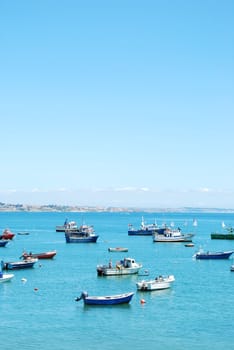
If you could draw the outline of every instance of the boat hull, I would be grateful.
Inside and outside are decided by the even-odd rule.
[[[49,251],[51,252],[35,253],[23,253],[22,257],[27,259],[28,258],[46,259],[51,259],[58,253],[55,251]]]
[[[224,234],[212,233],[211,235],[211,239],[219,239],[230,240],[234,240],[234,234],[230,233],[228,234]]]
[[[108,251],[111,252],[128,252],[128,248],[123,248],[121,247],[111,248],[112,247],[108,248]]]
[[[10,281],[14,276],[14,274],[1,274],[0,272],[0,283],[2,283]]]
[[[213,252],[201,253],[196,253],[195,256],[196,259],[204,260],[213,259],[227,259],[232,255],[233,251],[228,251],[230,252],[217,252],[211,253]]]
[[[130,302],[134,294],[135,293],[124,293],[124,294],[105,296],[84,296],[83,299],[85,305],[91,305],[108,306],[113,305],[126,304]]]
[[[1,240],[0,241],[0,247],[5,247],[9,242],[9,240],[5,240],[3,239]]]
[[[137,274],[142,267],[142,265],[141,265],[137,267],[125,268],[120,266],[115,268],[111,268],[104,266],[98,266],[97,268],[97,272],[98,276],[111,276],[128,275]]]
[[[137,289],[137,290],[142,291],[151,291],[167,289],[171,287],[172,282],[176,281],[175,280],[174,276],[172,275],[165,278],[163,277],[157,277],[156,279],[147,281],[144,280],[136,283]]]
[[[80,236],[76,235],[65,234],[66,243],[96,243],[97,240],[99,236],[98,235],[88,236],[87,237],[83,235]]]
[[[2,268],[6,270],[12,270],[21,269],[32,268],[34,265],[38,260],[39,259],[32,259],[32,261],[24,261],[10,262],[2,263]]]
[[[154,242],[161,243],[171,243],[188,242],[192,242],[193,234],[188,234],[190,235],[182,235],[177,237],[173,237],[161,235],[155,235],[153,239]]]

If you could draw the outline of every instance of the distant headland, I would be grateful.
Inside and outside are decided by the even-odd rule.
[[[188,213],[234,213],[234,209],[230,208],[207,208],[191,207],[169,208],[155,208],[133,207],[116,207],[108,206],[110,207],[98,206],[73,206],[52,204],[46,205],[36,205],[18,204],[14,204],[4,203],[0,202],[0,212],[150,212],[159,212]]]

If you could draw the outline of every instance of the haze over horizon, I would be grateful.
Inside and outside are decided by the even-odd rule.
[[[109,1],[55,0],[35,2],[27,0],[0,3],[0,24],[2,53],[0,60],[2,69],[0,111],[2,118],[2,132],[0,144],[3,151],[0,193],[0,202],[37,205],[54,204],[58,205],[173,208],[186,207],[234,208],[233,158],[234,102],[234,68],[233,64],[234,52],[234,2],[230,0],[188,2],[184,0],[147,1],[129,0]]]

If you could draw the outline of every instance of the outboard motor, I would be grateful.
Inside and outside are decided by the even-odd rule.
[[[81,297],[78,297],[74,300],[76,301],[80,301],[82,299],[86,299],[84,298],[88,297],[88,293],[85,291],[83,291],[80,296]]]

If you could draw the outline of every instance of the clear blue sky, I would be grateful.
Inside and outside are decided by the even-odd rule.
[[[0,201],[10,203],[118,206],[163,207],[192,206],[234,208],[234,2],[230,0],[154,0],[150,1],[126,0],[34,0],[1,0],[0,7],[1,77],[0,81],[1,147],[1,162]]]

